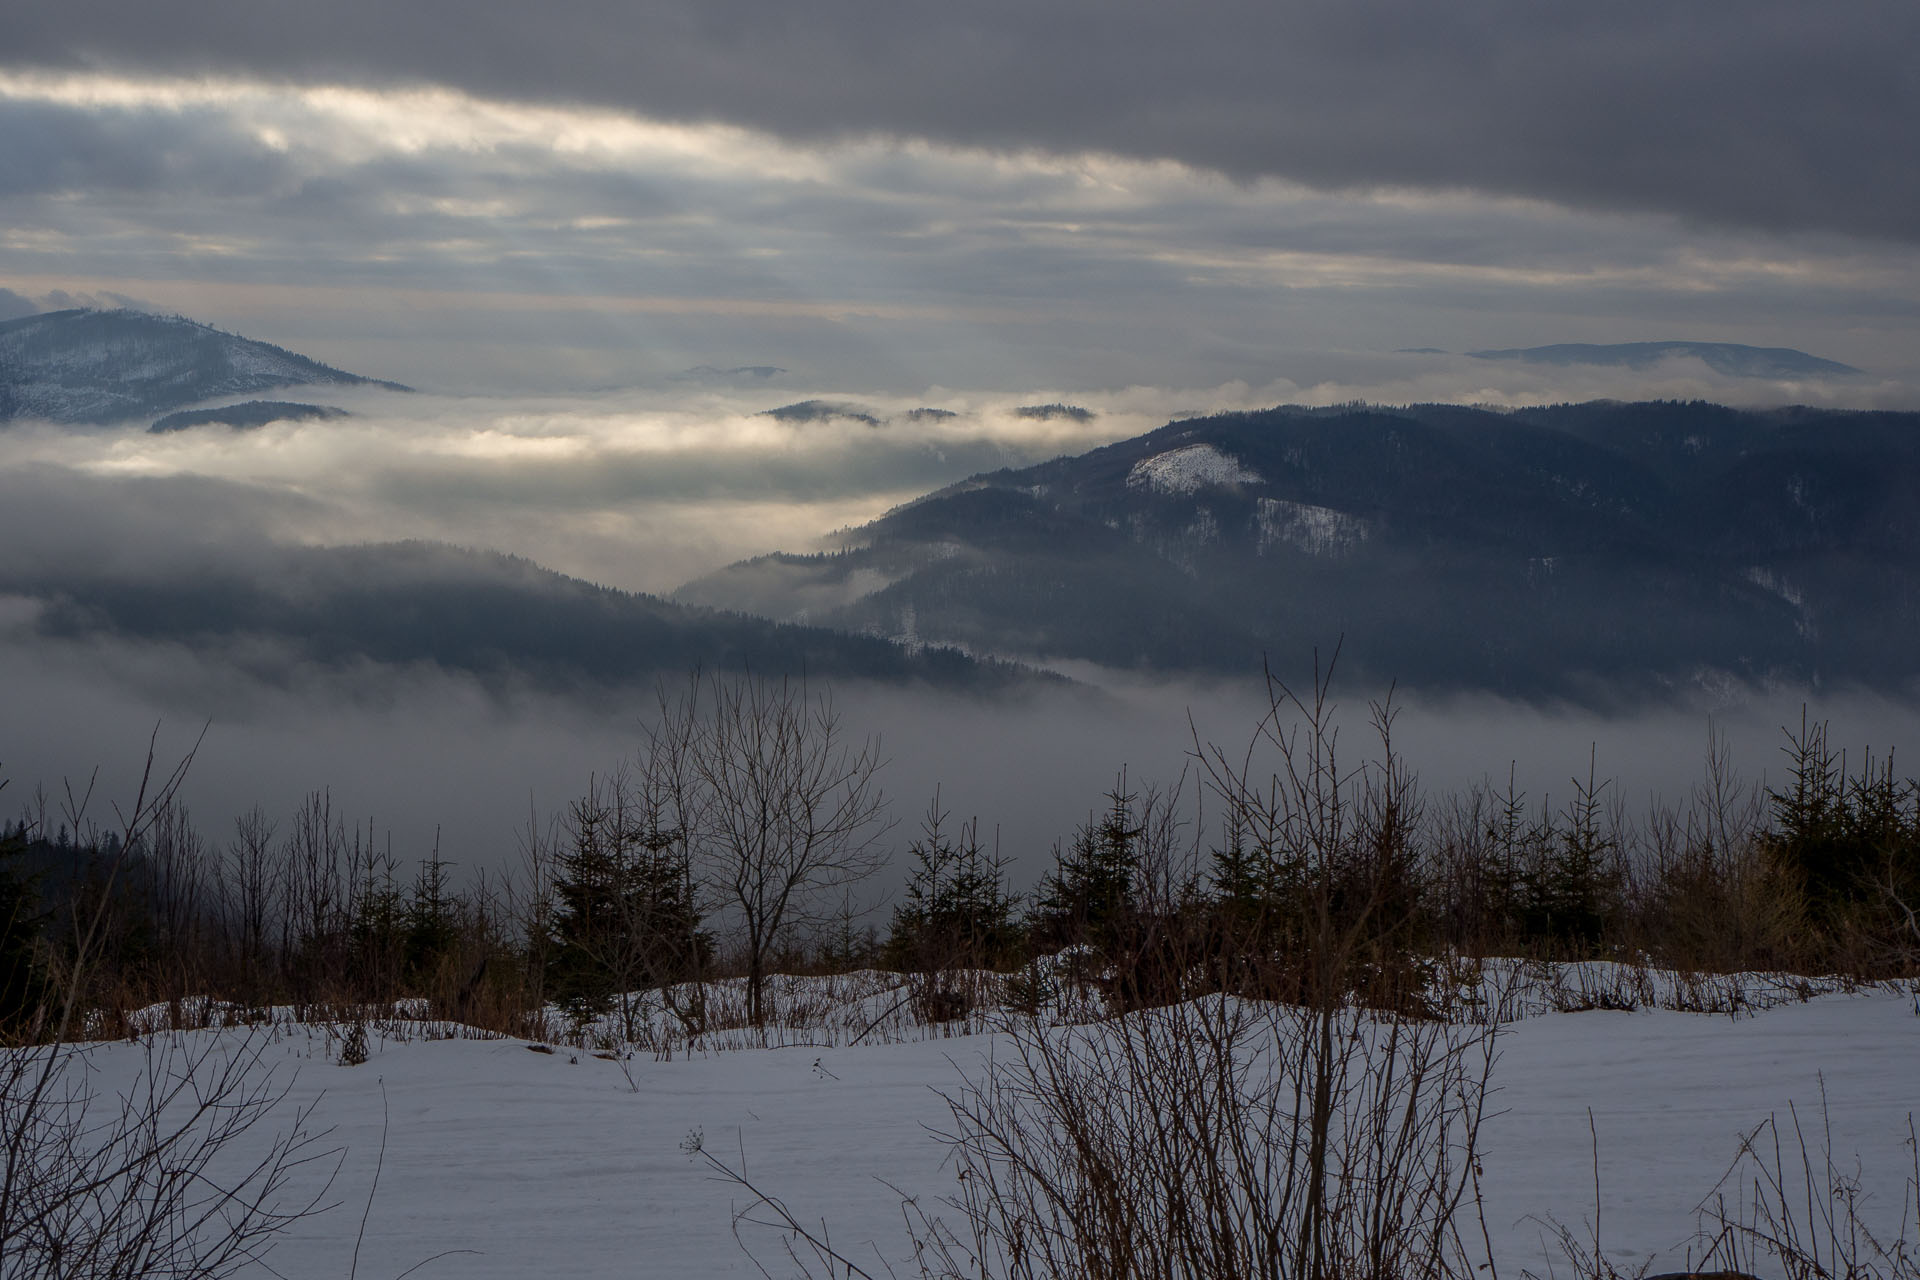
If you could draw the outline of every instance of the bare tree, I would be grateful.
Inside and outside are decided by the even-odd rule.
[[[237,1045],[190,1033],[162,1032],[148,1037],[132,1086],[116,1098],[98,1087],[91,1047],[59,1042],[0,1050],[0,1143],[4,1143],[4,1169],[0,1171],[0,1280],[224,1276],[260,1260],[285,1228],[320,1211],[341,1153],[310,1127],[310,1110],[294,1111],[284,1127],[268,1134],[260,1125],[285,1100],[286,1084],[261,1059],[271,1035],[256,1027]]]
[[[280,866],[272,856],[276,830],[257,804],[235,820],[235,834],[217,871],[225,935],[225,963],[239,984],[239,997],[250,1007],[262,1004],[273,976],[273,928],[280,892]]]
[[[768,961],[784,931],[812,920],[821,894],[866,879],[885,861],[884,837],[891,825],[876,776],[884,763],[877,738],[851,741],[827,691],[812,695],[804,684],[696,674],[680,698],[662,698],[660,718],[648,737],[652,755],[664,753],[691,794],[681,812],[698,815],[693,844],[711,890],[720,904],[734,913],[746,954],[749,1018],[761,1026],[766,1014],[764,988]]]
[[[102,891],[84,909],[76,905],[66,966],[51,1000],[31,1025],[36,1042],[0,1048],[0,1280],[173,1276],[194,1279],[225,1276],[262,1257],[280,1231],[321,1209],[339,1152],[325,1149],[302,1109],[277,1133],[258,1130],[287,1092],[260,1060],[271,1035],[256,1030],[237,1046],[179,1031],[156,1033],[145,1039],[146,1058],[114,1105],[96,1081],[95,1046],[83,1043],[88,1017],[82,1002],[92,968],[98,963],[115,884],[127,873],[130,857],[173,819],[177,794],[194,751],[166,774],[155,774],[152,744],[137,796],[118,817]],[[77,793],[68,788],[65,819],[75,831],[87,830],[91,784]]]

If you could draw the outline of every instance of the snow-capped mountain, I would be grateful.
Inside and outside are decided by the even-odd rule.
[[[177,316],[159,316],[131,310],[65,310],[0,322],[0,423],[25,417],[74,424],[99,424],[154,417],[206,401],[283,387],[319,385],[404,387],[351,374],[267,343],[250,340]]]

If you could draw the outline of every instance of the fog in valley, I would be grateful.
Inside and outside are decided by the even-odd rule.
[[[9,815],[32,805],[39,786],[56,824],[66,785],[82,788],[98,767],[91,816],[111,827],[114,806],[131,802],[154,729],[157,764],[170,767],[204,733],[182,794],[202,834],[217,843],[231,836],[233,818],[255,804],[284,819],[309,791],[330,789],[336,812],[374,832],[407,865],[434,847],[465,870],[513,868],[530,819],[541,826],[637,748],[655,703],[648,690],[588,699],[526,689],[505,693],[447,673],[385,668],[284,673],[272,684],[183,649],[104,641],[76,647],[12,635],[0,648],[11,691],[9,719],[38,729],[11,741],[5,764]],[[888,762],[880,778],[892,803],[894,848],[903,851],[935,791],[957,820],[976,815],[1014,862],[1012,880],[1025,888],[1050,867],[1050,848],[1089,816],[1124,769],[1129,789],[1170,791],[1184,775],[1189,837],[1207,802],[1191,757],[1196,739],[1240,757],[1266,706],[1258,677],[1203,685],[1114,677],[1106,689],[1083,685],[1000,699],[849,682],[829,687],[850,738],[877,736]],[[1725,736],[1734,765],[1749,782],[1782,782],[1786,733],[1806,715],[1829,722],[1834,745],[1883,752],[1920,742],[1920,706],[1864,695],[1785,690],[1611,715],[1469,697],[1434,700],[1400,694],[1393,741],[1430,799],[1511,777],[1533,804],[1562,805],[1592,763],[1629,818],[1644,818],[1655,800],[1683,804],[1704,773],[1710,728]],[[1368,704],[1387,691],[1348,687],[1334,677],[1343,768],[1379,760]],[[905,872],[897,863],[871,887],[877,901]]]
[[[1203,390],[947,392],[906,396],[698,387],[639,389],[581,397],[459,398],[360,390],[328,396],[355,414],[349,419],[151,435],[137,426],[75,430],[24,425],[0,434],[0,660],[14,732],[2,756],[11,811],[99,772],[92,818],[132,799],[149,734],[159,725],[158,760],[175,761],[207,727],[183,794],[204,834],[218,842],[252,804],[283,815],[316,788],[411,859],[433,847],[468,868],[510,866],[529,820],[543,822],[636,747],[653,699],[649,676],[614,694],[365,660],[319,663],[263,642],[161,643],[118,633],[47,635],[37,622],[63,588],[98,579],[155,586],[213,579],[274,586],[275,548],[420,538],[505,551],[601,584],[659,594],[743,556],[832,545],[832,533],[971,473],[1081,451],[1184,415],[1257,405],[1313,389],[1231,385]],[[850,734],[880,737],[901,848],[935,790],[957,818],[977,814],[1028,883],[1124,769],[1129,786],[1201,791],[1191,772],[1194,741],[1243,748],[1265,707],[1260,676],[1190,684],[1070,665],[1071,685],[977,696],[843,680],[830,688]],[[1631,813],[1659,796],[1682,801],[1701,771],[1711,722],[1748,778],[1780,778],[1782,725],[1829,719],[1836,744],[1878,749],[1920,741],[1920,707],[1849,692],[1703,687],[1604,716],[1587,710],[1401,692],[1394,742],[1432,795],[1509,776],[1536,802],[1565,796],[1592,756]],[[1480,394],[1514,404],[1605,391],[1608,377],[1647,389],[1647,373],[1492,368],[1507,381]],[[1352,765],[1377,755],[1367,708],[1386,693],[1335,676],[1343,756]],[[1321,402],[1419,388],[1418,382],[1320,386]],[[1021,406],[1060,402],[1089,409],[1083,417],[1021,415]],[[792,421],[764,411],[810,400],[830,407]],[[1314,654],[1271,654],[1296,680]]]

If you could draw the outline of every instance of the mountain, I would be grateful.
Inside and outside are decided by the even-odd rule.
[[[788,372],[785,368],[768,365],[741,366],[726,368],[720,368],[709,365],[700,365],[672,375],[672,381],[718,384],[734,384],[763,382]]]
[[[1467,353],[1472,357],[1491,360],[1511,360],[1559,366],[1586,365],[1646,369],[1666,359],[1695,358],[1724,376],[1778,379],[1860,376],[1861,369],[1788,348],[1759,348],[1739,344],[1677,341],[1598,345],[1592,344],[1558,344],[1520,349],[1481,350]]]
[[[215,408],[179,411],[159,418],[148,429],[150,433],[165,434],[208,425],[222,425],[235,430],[256,429],[276,421],[324,420],[349,416],[346,411],[336,407],[291,402],[253,400]]]
[[[814,399],[784,405],[763,411],[761,415],[785,423],[815,423],[846,420],[877,428],[883,425],[879,417],[859,406]]]
[[[290,674],[298,665],[431,664],[491,680],[522,679],[547,687],[578,688],[643,683],[659,674],[683,674],[694,667],[749,668],[763,674],[915,681],[957,689],[992,689],[1042,677],[950,651],[724,613],[593,585],[518,558],[411,541],[337,548],[286,546],[248,549],[226,563],[208,563],[174,574],[39,570],[21,565],[0,573],[0,592],[38,602],[38,632],[56,640],[108,637],[184,645],[198,653],[223,652],[262,675]]]
[[[251,394],[272,388],[311,385],[404,387],[347,373],[278,347],[250,340],[177,316],[159,316],[131,310],[65,310],[0,322],[0,423],[25,417],[74,424],[99,424],[154,417],[213,399]]]
[[[1076,457],[978,476],[888,513],[825,554],[761,556],[682,587],[675,599],[1008,656],[1078,660],[1153,672],[1234,672],[1299,661],[1344,637],[1342,666],[1413,685],[1599,702],[1732,678],[1910,686],[1920,672],[1920,415],[1802,410],[1747,412],[1704,403],[1600,403],[1506,412],[1457,407],[1281,409],[1186,420]]]

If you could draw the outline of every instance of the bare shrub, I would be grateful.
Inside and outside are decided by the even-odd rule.
[[[1874,1195],[1864,1183],[1857,1161],[1851,1169],[1837,1162],[1823,1094],[1818,1130],[1809,1133],[1798,1110],[1790,1107],[1785,1125],[1773,1116],[1743,1137],[1736,1160],[1702,1209],[1706,1256],[1701,1268],[1782,1274],[1790,1280],[1920,1280],[1920,1136],[1909,1113],[1904,1141],[1911,1160],[1897,1218],[1873,1211]]]
[[[75,1044],[97,1012],[83,1003],[106,941],[116,892],[132,852],[156,833],[175,839],[173,799],[192,759],[191,750],[171,772],[156,777],[151,745],[140,789],[110,844],[116,854],[101,867],[102,883],[84,915],[76,908],[58,990],[33,1022],[38,1042],[0,1049],[0,1280],[164,1275],[187,1278],[224,1276],[260,1258],[281,1230],[320,1209],[339,1153],[322,1149],[303,1109],[272,1133],[262,1126],[286,1094],[260,1060],[271,1030],[254,1031],[236,1043],[229,1035],[176,1033],[138,1037],[145,1055],[123,1093],[105,1095],[95,1077],[97,1047]],[[66,818],[76,832],[84,829],[89,790],[69,791]]]
[[[921,1253],[934,1276],[965,1276],[973,1258],[983,1276],[1224,1277],[1391,1277],[1402,1280],[1471,1274],[1469,1252],[1459,1233],[1460,1208],[1473,1197],[1476,1139],[1493,1052],[1490,1031],[1347,1009],[1336,1013],[1214,996],[1098,1024],[1046,1031],[1029,1024],[1011,1036],[1011,1056],[993,1061],[950,1100],[954,1126],[945,1136],[959,1170],[959,1227],[924,1234]]]
[[[58,1043],[8,1050],[0,1067],[0,1139],[5,1142],[6,1167],[0,1178],[0,1277],[219,1277],[260,1259],[283,1229],[320,1209],[340,1153],[309,1128],[309,1111],[293,1112],[271,1135],[258,1130],[286,1092],[259,1060],[268,1036],[255,1031],[238,1044],[209,1035],[163,1034],[143,1040],[144,1058],[130,1088],[116,1100],[102,1095],[90,1075],[92,1050]]]
[[[1784,968],[1807,962],[1800,940],[1806,932],[1804,902],[1798,888],[1765,836],[1766,795],[1758,786],[1742,780],[1732,767],[1725,737],[1709,724],[1706,766],[1684,812],[1666,806],[1655,810],[1648,825],[1649,845],[1640,926],[1643,947],[1655,960],[1684,973],[1719,973]]]

